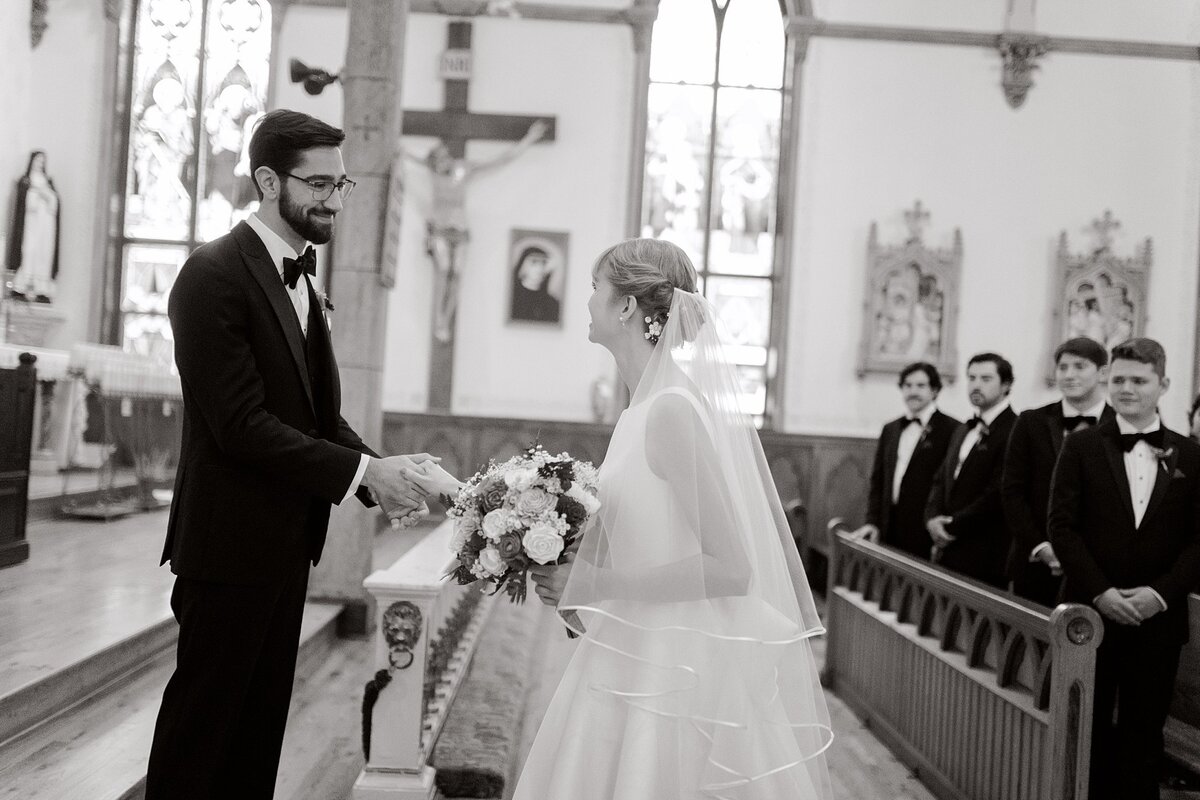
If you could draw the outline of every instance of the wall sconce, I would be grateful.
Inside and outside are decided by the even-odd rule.
[[[290,79],[292,83],[302,83],[306,92],[311,95],[319,95],[325,87],[340,80],[340,74],[332,74],[323,69],[307,66],[298,59],[293,58],[289,60]]]

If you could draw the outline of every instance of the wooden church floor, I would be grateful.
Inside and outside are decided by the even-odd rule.
[[[105,523],[64,520],[36,521],[29,526],[30,561],[0,571],[0,698],[134,638],[156,628],[174,633],[168,602],[173,576],[157,564],[166,522],[166,512],[152,512]],[[298,680],[276,795],[277,800],[336,800],[349,797],[348,786],[360,767],[358,703],[352,701],[371,672],[371,643],[363,640],[332,640],[327,647],[313,648],[316,663]],[[827,696],[836,739],[827,755],[837,800],[932,800],[932,796],[833,694]],[[519,771],[573,644],[558,634],[557,624],[547,608],[533,645],[545,651],[543,671],[530,690],[513,777]],[[420,537],[422,528],[412,533],[385,532],[376,541],[375,564],[389,565]],[[123,754],[124,758],[144,762],[145,752]]]

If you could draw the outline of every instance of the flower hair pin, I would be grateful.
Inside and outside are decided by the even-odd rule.
[[[663,330],[663,323],[655,320],[650,316],[646,316],[645,321],[647,324],[647,330],[643,336],[653,344],[657,344]],[[663,314],[664,320],[668,315]]]

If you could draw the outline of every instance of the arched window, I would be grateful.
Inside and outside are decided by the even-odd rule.
[[[785,53],[784,14],[777,0],[661,0],[652,38],[645,173],[642,202],[642,235],[671,240],[684,248],[700,271],[703,289],[734,338],[742,381],[742,408],[760,420],[765,411],[775,266],[776,216]]]
[[[117,124],[125,125],[123,186],[116,194],[119,206],[109,252],[110,276],[105,325],[111,339],[125,348],[171,361],[174,346],[166,315],[168,294],[187,255],[199,244],[227,232],[234,222],[244,218],[259,205],[249,173],[247,148],[251,128],[266,108],[271,38],[271,8],[268,0],[141,0],[134,5],[127,91],[128,116]]]
[[[784,14],[777,0],[661,0],[650,51],[650,78],[646,141],[646,174],[642,189],[642,235],[669,239],[685,249],[700,272],[703,291],[716,308],[734,340],[742,383],[742,409],[761,420],[766,406],[775,256],[775,212],[779,173],[780,131],[784,101]]]

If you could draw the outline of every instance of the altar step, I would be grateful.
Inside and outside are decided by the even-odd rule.
[[[143,797],[146,762],[162,691],[173,669],[177,631],[173,619],[168,618],[150,625],[127,639],[0,698],[0,799],[9,800],[138,800]],[[305,709],[329,688],[328,683],[345,659],[337,653],[337,618],[342,608],[336,604],[308,603],[305,610],[291,720],[305,719]],[[309,755],[285,753],[285,758],[307,759]],[[306,721],[306,727],[321,725],[316,719]]]

